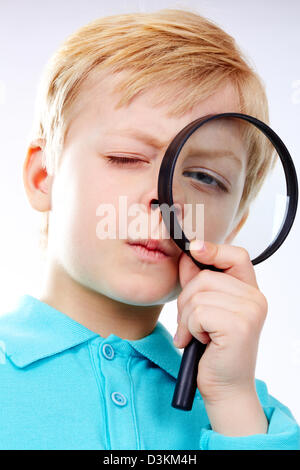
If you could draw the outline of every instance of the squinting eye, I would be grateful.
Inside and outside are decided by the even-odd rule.
[[[107,159],[108,163],[117,164],[117,165],[126,164],[134,164],[139,162],[141,161],[133,158],[122,157],[118,157],[108,156]]]

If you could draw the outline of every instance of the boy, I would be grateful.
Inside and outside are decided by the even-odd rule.
[[[96,235],[99,204],[111,204],[117,209],[120,195],[127,197],[127,205],[142,203],[150,217],[157,201],[157,179],[161,160],[170,141],[187,124],[200,116],[224,112],[244,112],[268,121],[267,98],[259,79],[243,59],[232,38],[201,16],[185,11],[163,10],[154,13],[113,16],[99,19],[69,37],[49,62],[41,87],[33,136],[24,165],[23,177],[27,196],[33,208],[46,214],[44,233],[46,264],[43,288],[38,298],[24,294],[14,311],[0,317],[0,336],[6,357],[1,367],[1,407],[0,448],[8,449],[299,449],[299,428],[288,409],[268,394],[266,385],[254,377],[259,335],[267,312],[267,302],[257,285],[254,270],[247,252],[241,248],[207,242],[191,252],[197,260],[225,269],[222,273],[200,271],[171,239],[160,241],[165,257],[155,260],[132,247],[132,238],[101,239]],[[170,407],[181,358],[168,331],[157,321],[164,304],[176,298],[178,302],[178,347],[185,348],[193,335],[208,346],[199,364],[196,395],[192,411],[186,412]],[[249,163],[250,198],[256,183]]]

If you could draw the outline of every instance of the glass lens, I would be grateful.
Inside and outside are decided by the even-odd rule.
[[[267,137],[252,124],[236,117],[224,117],[211,120],[202,125],[187,139],[180,152],[175,165],[172,184],[173,202],[173,211],[182,230],[189,241],[195,238],[221,244],[230,244],[246,248],[252,260],[262,253],[276,237],[284,221],[288,200],[286,193],[286,180],[282,164],[276,150]],[[180,233],[175,233],[175,238],[180,238]]]

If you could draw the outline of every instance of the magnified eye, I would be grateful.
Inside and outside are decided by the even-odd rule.
[[[228,190],[226,186],[219,180],[214,177],[210,174],[202,171],[184,171],[183,174],[185,176],[190,177],[194,179],[201,184],[204,184],[205,186],[220,190],[224,192],[228,192]]]

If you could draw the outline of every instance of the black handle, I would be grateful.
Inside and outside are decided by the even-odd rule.
[[[193,338],[185,349],[182,358],[180,367],[172,402],[172,407],[188,411],[192,409],[197,383],[198,364],[206,348],[206,344],[202,343],[193,337]]]
[[[182,356],[181,363],[173,396],[172,407],[187,411],[191,410],[193,403],[197,385],[198,364],[205,350],[207,345],[202,343],[194,337],[185,348]],[[212,265],[205,265],[196,260],[188,249],[185,249],[186,253],[200,269],[209,269],[212,271],[223,272],[223,270]]]

